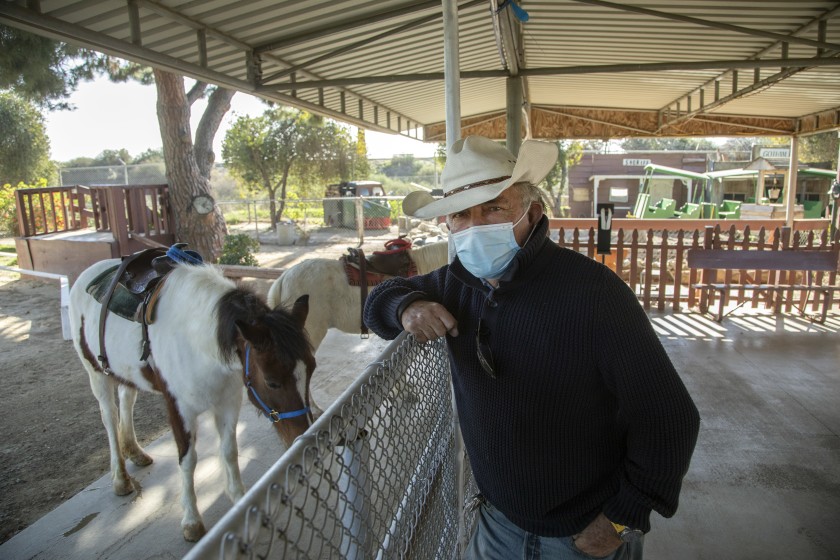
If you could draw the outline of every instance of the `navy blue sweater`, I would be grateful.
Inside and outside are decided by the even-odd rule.
[[[544,217],[496,290],[490,288],[466,271],[458,260],[425,276],[392,279],[374,288],[365,307],[365,323],[381,337],[392,340],[403,330],[398,316],[412,300],[425,299],[443,304],[458,321],[458,337],[447,337],[455,396],[465,445],[478,487],[487,499],[520,528],[547,537],[575,535],[588,525],[601,511],[614,522],[649,531],[651,509],[668,518],[676,512],[682,480],[688,468],[699,429],[699,414],[632,290],[609,269],[594,260],[556,245],[547,238],[547,221]],[[479,316],[485,321],[497,375],[495,380],[483,370],[477,358],[475,333]]]

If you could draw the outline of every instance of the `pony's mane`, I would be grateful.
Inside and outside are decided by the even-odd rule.
[[[270,310],[266,304],[254,293],[242,288],[235,288],[225,293],[219,300],[216,307],[216,312],[218,324],[217,333],[217,340],[222,358],[229,361],[233,359],[235,351],[238,332],[236,322],[240,321],[247,324],[256,324],[259,319],[267,314]]]
[[[273,348],[280,353],[281,359],[292,366],[297,359],[313,349],[305,333],[291,313],[281,307],[272,310],[258,295],[248,289],[236,288],[224,294],[218,302],[216,309],[218,323],[217,340],[222,358],[228,361],[234,360],[238,330],[236,325],[238,321],[249,324],[262,323],[270,337]]]
[[[272,338],[274,348],[281,354],[281,358],[293,367],[295,361],[313,352],[313,348],[305,330],[291,312],[279,306],[263,317],[263,321],[267,325]]]
[[[417,247],[413,247],[410,251],[410,256],[417,268],[418,274],[425,274],[447,264],[448,258],[448,241],[441,241]]]

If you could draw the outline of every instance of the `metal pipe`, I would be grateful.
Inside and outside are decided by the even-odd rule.
[[[461,136],[460,79],[460,65],[458,21],[458,8],[456,0],[442,0],[444,32],[444,69],[445,91],[446,123],[446,145],[448,150]]]
[[[514,155],[518,154],[522,141],[522,110],[523,102],[522,79],[520,76],[513,76],[506,79],[506,141],[507,147]]]
[[[796,199],[796,195],[798,168],[798,159],[799,139],[797,135],[792,135],[789,160],[789,166],[787,180],[787,184],[785,188],[785,206],[786,216],[785,223],[787,227],[793,228],[795,203]]]

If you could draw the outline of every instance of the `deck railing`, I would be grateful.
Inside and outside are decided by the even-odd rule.
[[[828,235],[828,220],[797,220],[792,227],[786,227],[783,220],[749,220],[727,221],[703,220],[649,220],[615,219],[612,223],[610,255],[597,255],[597,223],[595,219],[551,219],[552,239],[559,244],[602,261],[627,282],[636,293],[645,309],[680,311],[682,307],[693,308],[699,304],[699,293],[690,287],[700,281],[699,271],[689,269],[685,260],[688,249],[704,247],[704,231],[709,225],[713,226],[711,243],[714,248],[736,248],[768,251],[781,250],[839,250],[838,245],[830,242]],[[768,271],[743,271],[743,283],[750,283],[758,278],[771,282],[775,280]],[[733,294],[735,303],[749,302],[754,308],[760,304],[757,295],[741,290]],[[789,312],[795,304],[804,309],[804,302],[794,301],[794,293],[787,293],[783,308]],[[818,280],[830,285],[836,285],[838,274],[834,272],[821,276]],[[816,295],[812,295],[814,308],[818,305]],[[830,306],[839,305],[836,296]],[[732,273],[728,273],[727,281],[732,281]]]
[[[16,190],[17,212],[20,236],[26,238],[64,232],[84,230],[90,228],[100,232],[112,232],[120,247],[129,247],[129,236],[140,236],[152,239],[174,235],[174,220],[169,203],[168,185],[92,186],[77,185],[73,186],[21,189]]]

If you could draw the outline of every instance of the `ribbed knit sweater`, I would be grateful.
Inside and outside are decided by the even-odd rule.
[[[413,300],[424,299],[442,303],[458,321],[458,337],[447,336],[454,390],[463,437],[478,488],[487,499],[521,529],[547,537],[569,536],[582,531],[602,510],[609,520],[648,532],[651,509],[668,518],[675,513],[683,477],[687,471],[699,429],[699,413],[632,290],[606,266],[576,252],[558,246],[547,238],[548,221],[544,217],[495,290],[470,274],[458,261],[428,274],[407,279],[399,278],[382,283],[371,292],[364,311],[368,327],[386,340],[395,338],[403,329],[398,316]],[[479,318],[486,324],[497,376],[494,380],[482,368],[477,358],[476,331]]]

